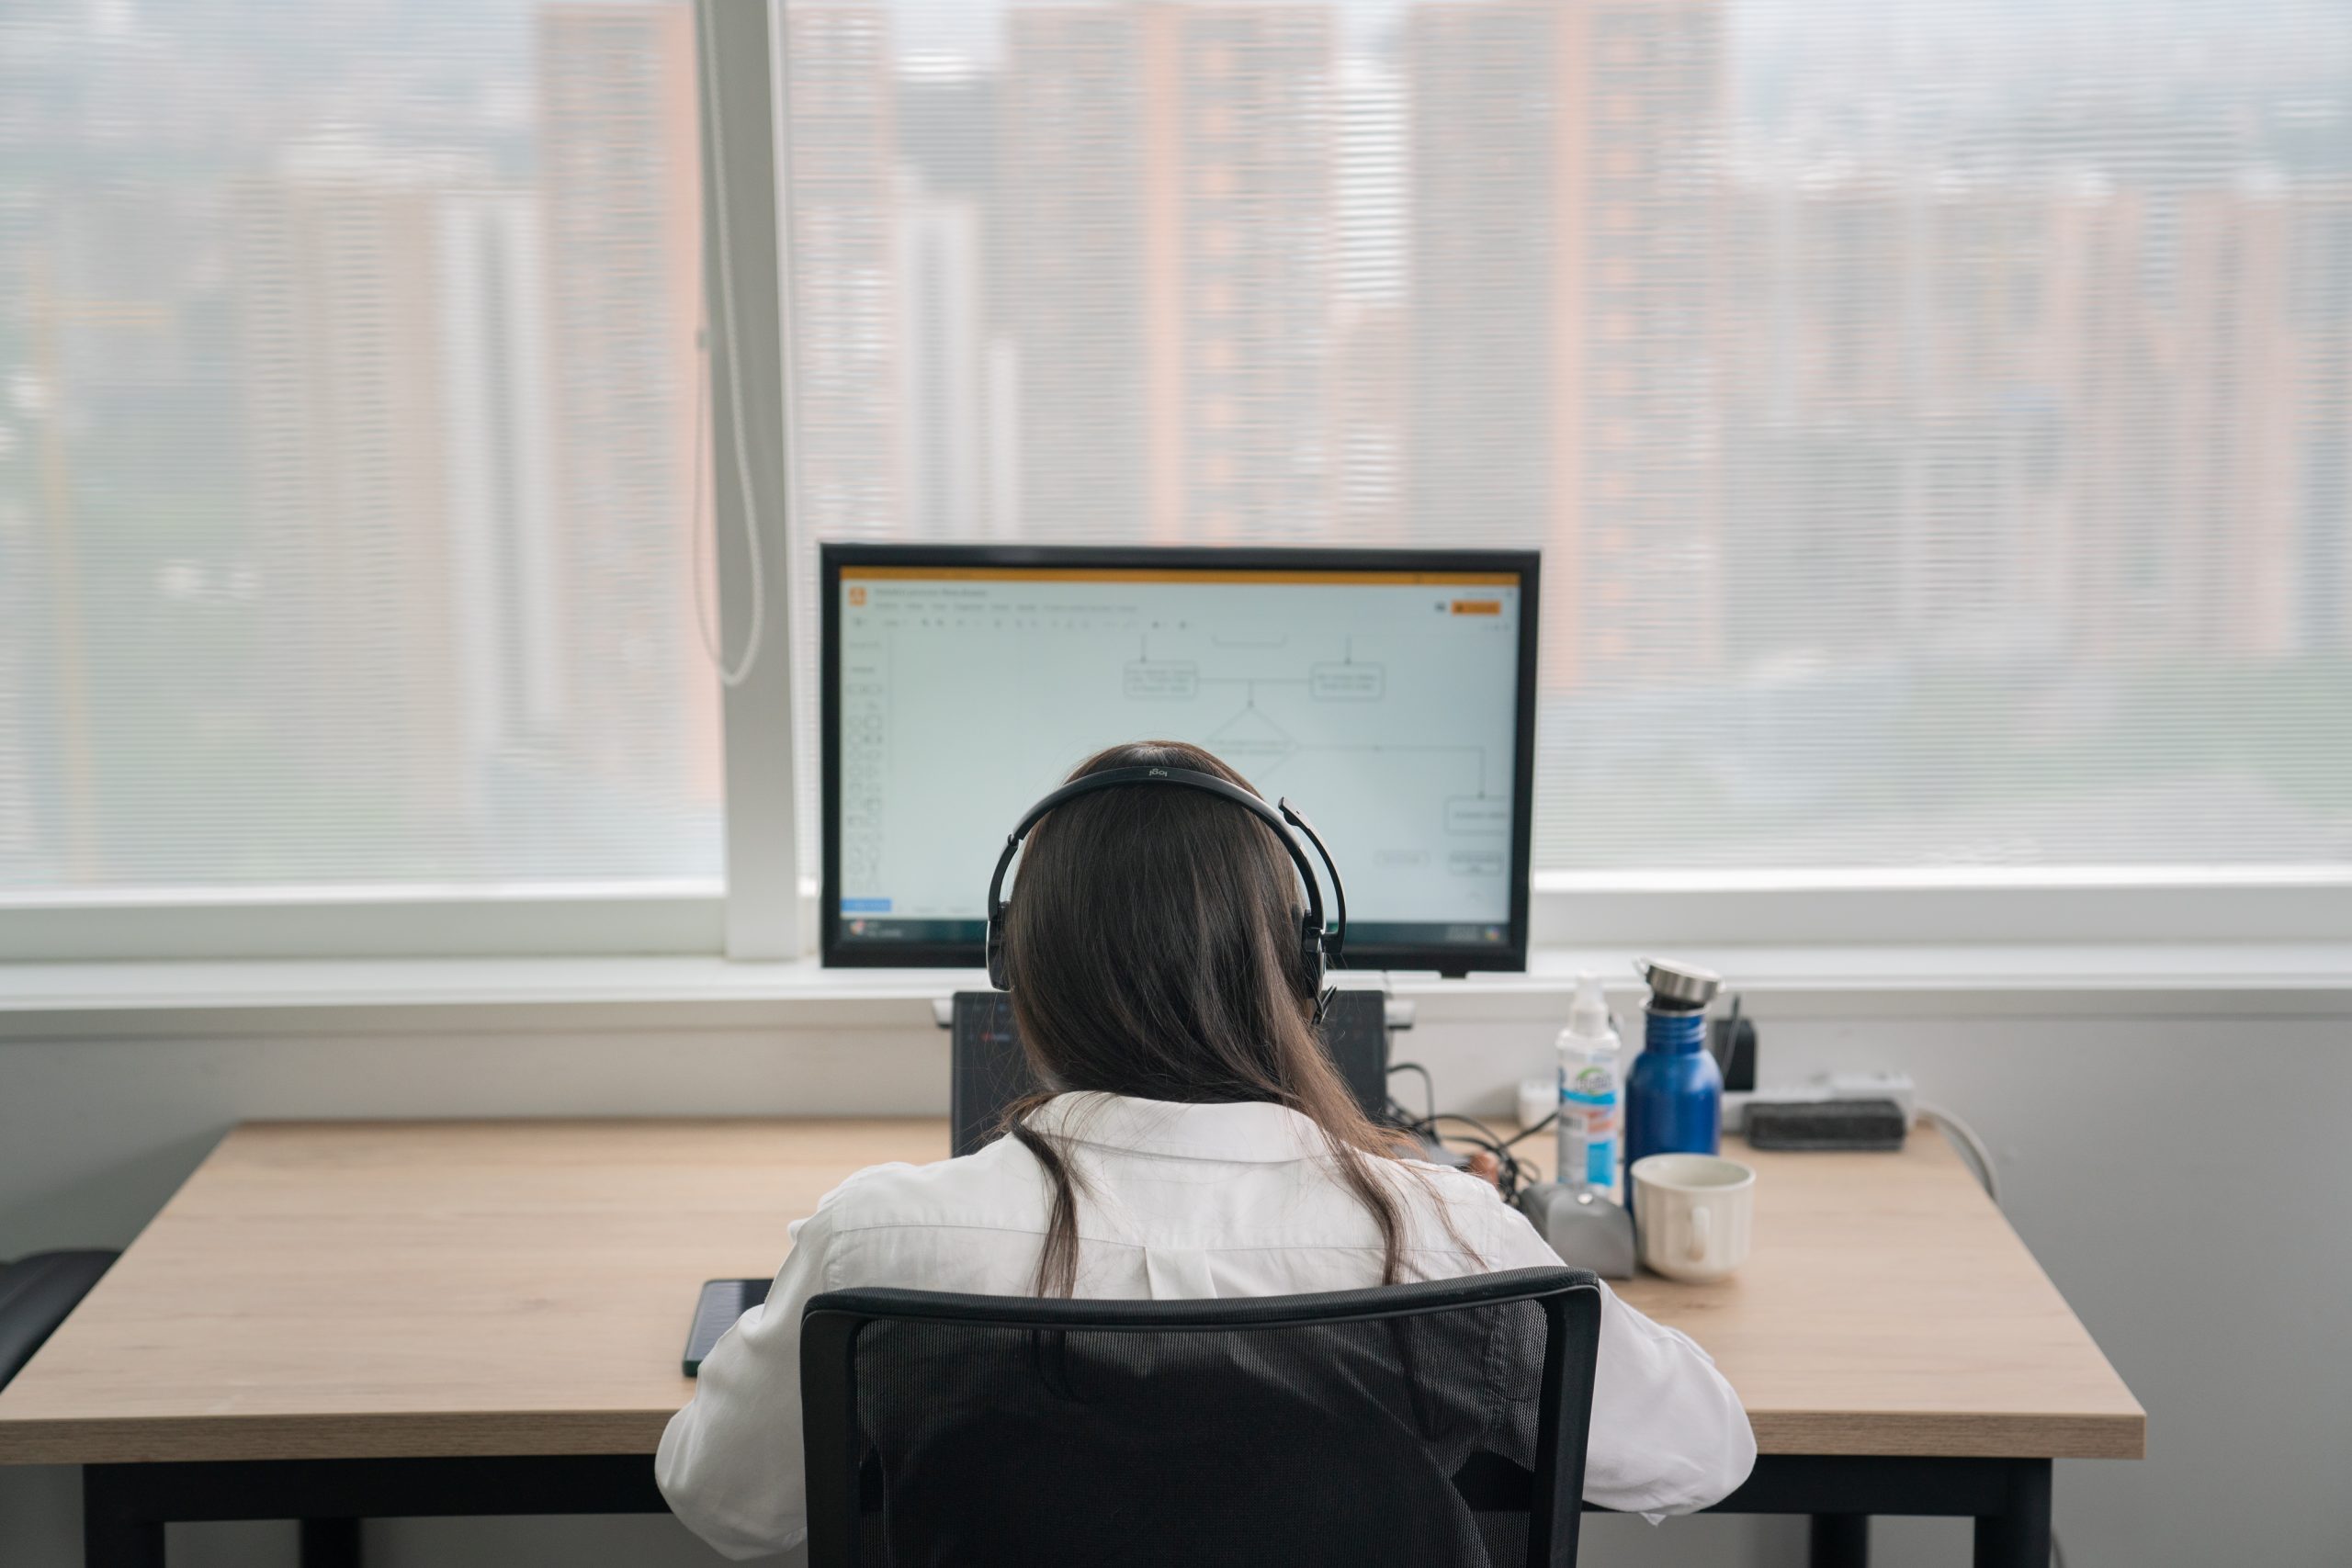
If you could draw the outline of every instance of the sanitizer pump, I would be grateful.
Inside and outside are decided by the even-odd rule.
[[[1579,973],[1568,1026],[1558,1034],[1559,1099],[1556,1134],[1557,1179],[1572,1190],[1581,1189],[1610,1196],[1616,1190],[1619,1147],[1620,1089],[1619,1065],[1620,1040],[1611,1027],[1598,976]]]

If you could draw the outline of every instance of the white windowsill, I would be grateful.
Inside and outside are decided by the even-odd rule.
[[[1757,952],[1756,932],[1781,939],[1751,972],[1762,985],[1798,976],[1876,987],[1886,975],[2037,979],[2056,969],[2091,976],[2206,974],[2230,987],[2275,962],[2282,974],[2336,973],[2332,957],[2314,967],[2299,954],[2352,949],[2352,869],[2315,865],[2259,868],[2165,867],[1604,874],[1536,874],[1530,922],[1539,974],[1557,971],[1562,953]],[[401,1001],[453,985],[469,1000],[508,985],[574,992],[583,966],[594,996],[609,981],[631,994],[650,986],[663,998],[710,997],[710,956],[733,946],[738,915],[762,928],[788,926],[775,908],[741,909],[717,883],[464,886],[305,886],[0,895],[0,1013],[10,1008],[8,967],[57,971],[69,996],[108,964],[129,978],[96,982],[100,999],[141,993],[158,975],[165,995],[256,986],[264,992],[353,982],[369,995],[388,985]],[[715,994],[737,999],[820,995],[836,1000],[906,995],[906,977],[803,975],[804,965],[779,963],[729,973]],[[817,887],[802,881],[795,914],[798,931],[817,929]]]
[[[599,1027],[663,1022],[723,1027],[778,1023],[862,1028],[924,1026],[930,999],[984,984],[977,970],[827,970],[814,961],[734,964],[717,957],[644,956],[0,964],[0,1037],[155,1030],[159,1014],[178,1013],[174,1031],[277,1032],[368,1015],[410,1026]],[[2352,1015],[2352,943],[2262,944],[1805,947],[1695,946],[1679,953],[1718,968],[1758,1016]],[[1421,1024],[1550,1019],[1560,1013],[1577,969],[1600,973],[1621,1002],[1634,993],[1628,952],[1547,948],[1535,954],[1528,974],[1476,976],[1457,982],[1400,973],[1385,977],[1395,995],[1416,1001]],[[1382,977],[1363,972],[1342,983],[1377,985]]]

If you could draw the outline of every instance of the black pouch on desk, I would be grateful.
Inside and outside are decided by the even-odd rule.
[[[1858,1100],[1797,1103],[1752,1103],[1747,1108],[1744,1122],[1745,1138],[1753,1149],[1779,1151],[1886,1151],[1903,1148],[1907,1129],[1900,1106],[1891,1100]]]
[[[683,1361],[683,1371],[686,1377],[697,1377],[700,1365],[718,1341],[751,1307],[763,1303],[774,1282],[769,1279],[729,1279],[706,1281],[701,1291]]]

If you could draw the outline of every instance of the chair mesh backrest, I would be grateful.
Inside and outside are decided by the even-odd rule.
[[[847,1292],[811,1303],[810,1314],[848,1303],[861,1321],[841,1344],[848,1375],[836,1441],[855,1450],[862,1516],[855,1562],[900,1568],[991,1563],[1378,1564],[1477,1568],[1524,1554],[1524,1521],[1516,1550],[1470,1507],[1453,1479],[1476,1453],[1532,1470],[1538,1466],[1549,1317],[1536,1299],[1461,1302],[1458,1281],[1264,1303],[1080,1303],[935,1297],[922,1316],[892,1309],[922,1299],[918,1292]],[[1577,1476],[1589,1383],[1589,1347],[1574,1416]],[[1415,1296],[1428,1306],[1401,1315],[1359,1315]],[[812,1530],[820,1483],[811,1428]],[[1080,1314],[1134,1321],[1063,1327]],[[1534,1270],[1558,1291],[1569,1270]],[[1286,1321],[1262,1319],[1291,1305]]]

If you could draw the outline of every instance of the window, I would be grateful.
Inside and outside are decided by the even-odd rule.
[[[391,945],[501,943],[499,899],[683,900],[704,911],[653,945],[712,951],[730,854],[729,933],[760,904],[765,952],[789,943],[789,844],[813,865],[813,542],[821,537],[1538,546],[1547,556],[1535,854],[1547,886],[2045,888],[2072,877],[2157,886],[2352,878],[2352,10],[2324,3],[1755,0],[773,0],[788,116],[775,194],[745,188],[738,232],[783,226],[788,353],[739,332],[747,387],[789,380],[792,625],[753,679],[795,687],[801,789],[722,787],[721,765],[782,770],[781,694],[722,695],[698,615],[740,489],[703,355],[701,129],[691,0],[378,0],[292,6],[40,0],[0,17],[0,906],[433,901],[478,916]],[[2050,931],[2150,935],[2114,907],[2046,903]],[[2277,902],[2275,926],[2352,931],[2352,905]],[[1883,900],[1843,918],[1859,936],[1932,933]],[[719,51],[730,82],[758,82],[757,51]],[[754,123],[729,144],[750,167],[770,143]],[[587,927],[556,921],[529,942],[554,952]],[[1980,901],[1971,930],[2020,929]]]
[[[684,1],[270,6],[34,1],[0,18],[0,894],[123,894],[345,887],[481,891],[539,884],[717,888],[720,857],[718,693],[695,639],[687,542],[698,446],[700,208],[693,13]]]
[[[1535,545],[1547,553],[1536,861],[1554,876],[2014,873],[2352,863],[2352,11],[2322,6],[1758,2],[1752,0],[1425,0],[1318,5],[789,4],[800,558],[816,537]]]

